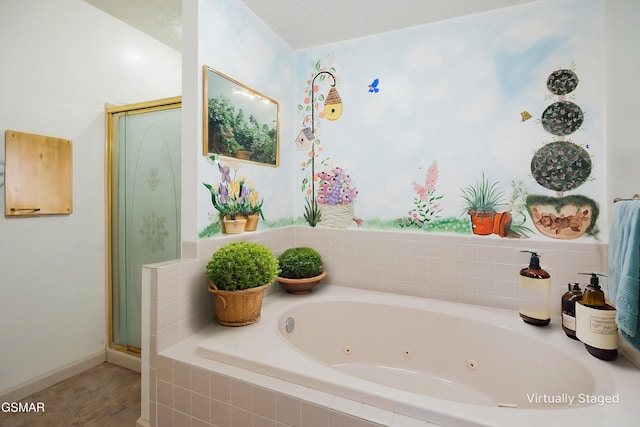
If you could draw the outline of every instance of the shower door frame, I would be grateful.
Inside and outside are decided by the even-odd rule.
[[[106,167],[107,175],[106,180],[107,186],[106,190],[107,246],[107,266],[106,270],[107,278],[107,312],[108,334],[108,348],[139,357],[141,354],[141,349],[133,346],[124,346],[113,342],[114,335],[113,326],[113,289],[114,285],[113,270],[113,248],[114,244],[113,231],[113,190],[112,186],[113,174],[113,133],[114,115],[124,113],[128,115],[140,114],[178,108],[182,108],[182,101],[181,96],[172,97],[132,104],[113,106],[107,106],[106,111],[107,126],[106,156],[107,163]]]

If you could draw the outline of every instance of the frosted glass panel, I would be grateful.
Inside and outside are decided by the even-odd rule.
[[[119,119],[119,149],[112,152],[118,157],[118,180],[117,207],[117,218],[114,222],[114,233],[117,228],[117,261],[114,253],[113,318],[113,342],[121,346],[141,348],[141,277],[142,265],[175,259],[179,258],[180,238],[180,155],[181,113],[180,108],[125,115]]]

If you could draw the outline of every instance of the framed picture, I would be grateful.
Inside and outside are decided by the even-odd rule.
[[[268,97],[206,65],[203,67],[204,83],[203,155],[208,156],[213,155],[232,158],[275,167],[279,166],[279,103]]]

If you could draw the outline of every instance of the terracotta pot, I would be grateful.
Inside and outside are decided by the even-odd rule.
[[[468,210],[468,214],[470,215],[472,226],[472,233],[479,235],[489,235],[493,233],[494,227],[494,222],[495,212],[480,212]]]
[[[510,230],[512,219],[511,213],[507,211],[508,212],[496,213],[494,214],[493,229],[493,233],[498,235],[501,237],[506,237]]]
[[[251,214],[246,217],[246,223],[244,231],[250,232],[252,231],[256,231],[259,220],[259,213],[253,213],[255,214]]]
[[[281,277],[277,277],[277,280],[286,291],[290,293],[298,295],[310,293],[313,288],[319,284],[322,279],[326,276],[326,271],[322,271],[320,275],[310,278],[294,279]]]

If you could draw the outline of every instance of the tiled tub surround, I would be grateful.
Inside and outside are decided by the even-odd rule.
[[[303,298],[282,292],[273,295],[265,302],[260,323],[238,330],[211,325],[203,335],[209,335],[197,346],[196,355],[244,368],[386,410],[443,426],[491,425],[500,426],[580,425],[595,427],[633,425],[637,418],[635,410],[640,373],[623,357],[610,364],[593,358],[580,342],[568,339],[559,326],[559,317],[553,317],[557,327],[538,328],[525,324],[514,311],[363,290],[332,285],[317,288],[312,295]],[[189,344],[181,344],[172,350],[175,357],[187,358],[194,353]],[[599,405],[583,401],[587,395],[620,400],[615,403]],[[562,397],[551,403],[535,397]],[[287,329],[287,319],[294,319],[293,328]]]
[[[195,425],[208,425],[209,420],[191,416],[185,405],[176,406],[175,396],[185,397],[184,390],[192,390],[167,380],[169,375],[158,366],[159,356],[168,357],[164,353],[177,343],[191,337],[213,321],[211,297],[206,290],[205,266],[213,251],[228,242],[238,240],[256,241],[265,244],[276,254],[291,246],[309,245],[319,250],[328,273],[324,283],[360,288],[517,310],[518,270],[528,264],[529,256],[520,250],[535,249],[540,253],[542,265],[552,276],[552,314],[560,315],[559,301],[567,283],[579,280],[578,272],[606,272],[607,245],[594,242],[585,243],[527,239],[520,240],[504,239],[492,236],[483,237],[406,232],[376,231],[358,229],[338,230],[303,227],[289,227],[208,240],[186,246],[182,251],[193,258],[146,267],[143,272],[143,386],[142,416],[156,426],[156,415],[160,425],[183,425],[172,421],[185,416],[192,417]],[[379,413],[373,408],[366,408],[362,418],[389,426],[394,415],[384,414],[378,419],[370,413]],[[263,425],[314,425],[306,415],[296,423],[273,419]],[[322,412],[328,418],[333,412],[321,405],[313,407],[314,412]],[[167,393],[157,393],[169,384],[173,388],[172,400],[166,399]],[[235,369],[230,377],[242,378]],[[358,415],[358,411],[340,411],[352,415]],[[272,286],[267,294],[277,291],[277,286]],[[214,426],[243,425],[236,424],[209,424]]]

